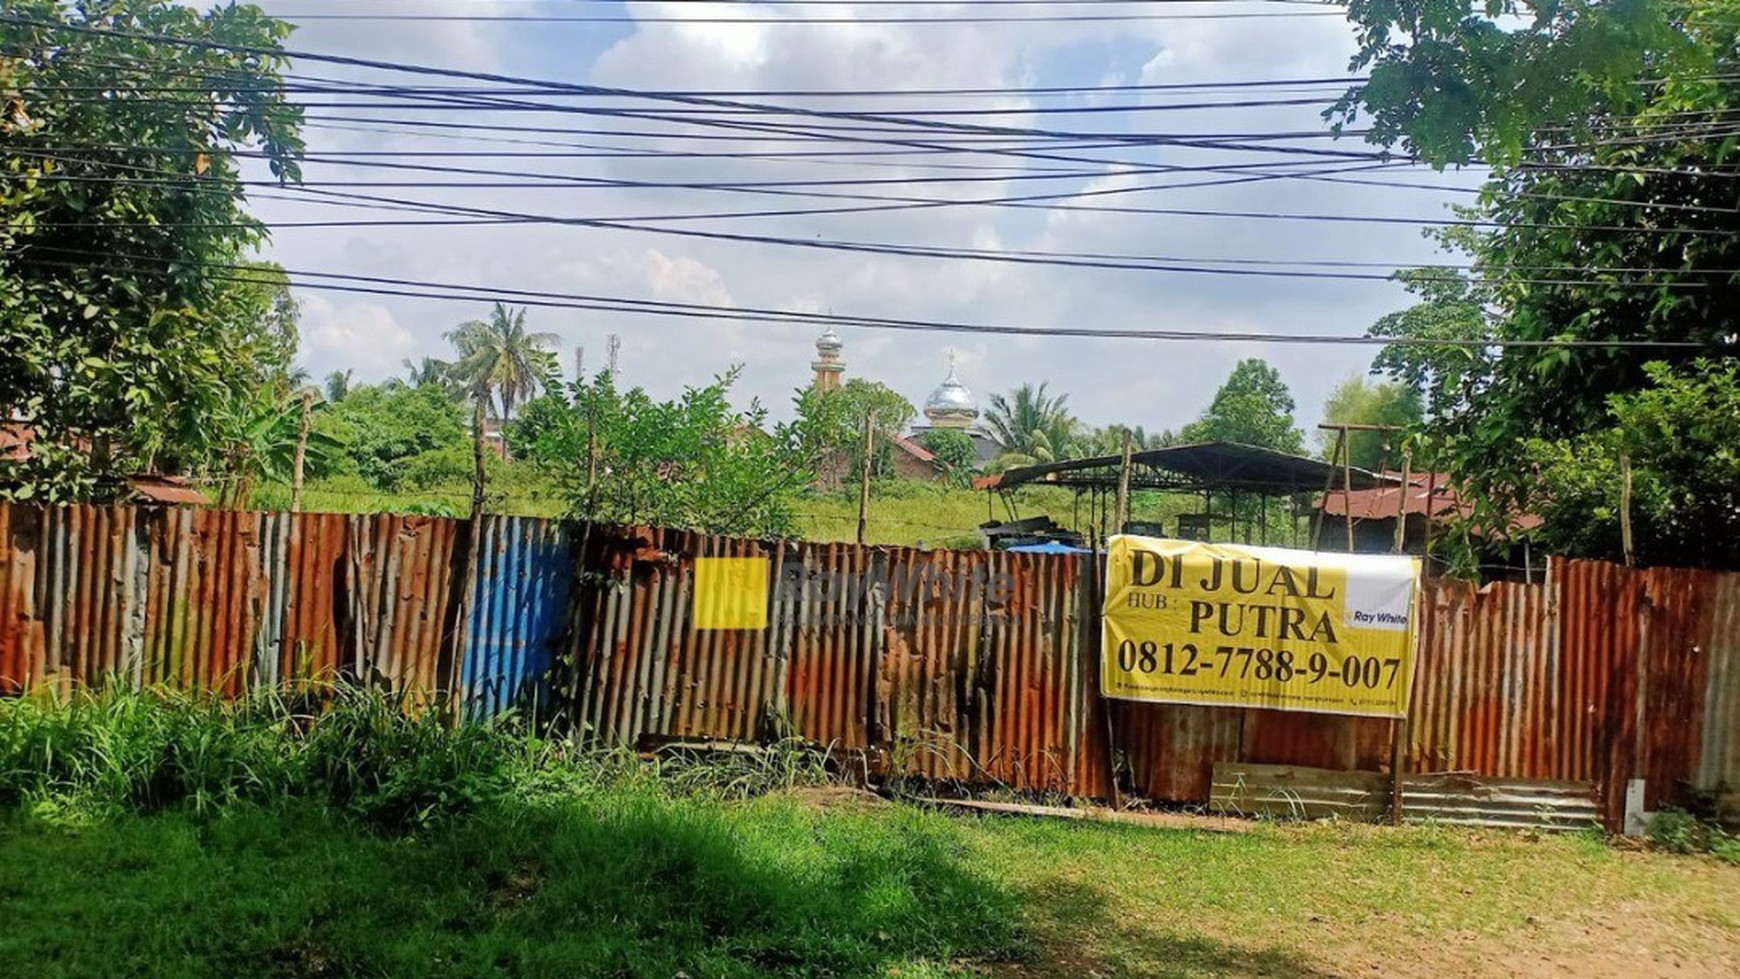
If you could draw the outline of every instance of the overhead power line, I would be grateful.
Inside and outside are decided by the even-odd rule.
[[[1248,332],[1135,329],[1127,330],[1090,327],[1039,327],[861,316],[636,299],[446,283],[301,270],[285,270],[290,277],[322,280],[298,286],[334,291],[453,301],[486,302],[692,318],[831,325],[882,329],[1054,337],[1191,341],[1418,346],[1485,348],[1713,349],[1719,346],[1695,341],[1629,340],[1520,340],[1477,338],[1438,339],[1377,337],[1361,335],[1265,333]],[[200,266],[212,271],[215,279],[276,286],[280,280],[248,274],[249,266],[210,263]],[[121,254],[104,258],[159,263],[169,261],[158,257]],[[138,272],[149,270],[122,265],[123,270]]]

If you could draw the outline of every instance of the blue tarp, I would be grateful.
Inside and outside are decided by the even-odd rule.
[[[1040,544],[1023,545],[1010,547],[1007,551],[1015,553],[1063,554],[1070,554],[1089,553],[1089,549],[1053,541]]]

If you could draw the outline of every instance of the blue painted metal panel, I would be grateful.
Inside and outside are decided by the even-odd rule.
[[[551,705],[550,675],[567,626],[566,611],[575,562],[568,534],[558,523],[544,519],[492,516],[484,519],[475,592],[468,625],[462,678],[464,717],[475,720],[490,717],[512,709],[541,719]]]

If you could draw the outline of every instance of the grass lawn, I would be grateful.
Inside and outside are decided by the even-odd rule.
[[[1740,961],[1740,868],[1706,859],[1621,851],[1592,838],[1339,826],[1258,826],[1248,834],[1216,834],[1115,824],[951,816],[809,794],[768,796],[744,802],[675,796],[636,782],[493,808],[406,838],[369,832],[303,802],[231,806],[201,820],[176,812],[90,816],[38,804],[0,820],[0,962],[18,976],[590,976],[1277,975],[1733,975]]]

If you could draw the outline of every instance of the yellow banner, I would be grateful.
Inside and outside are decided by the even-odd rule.
[[[1120,535],[1108,540],[1103,616],[1102,689],[1105,696],[1140,701],[1253,707],[1370,716],[1405,716],[1414,670],[1419,560],[1410,557],[1329,553],[1172,540]]]

